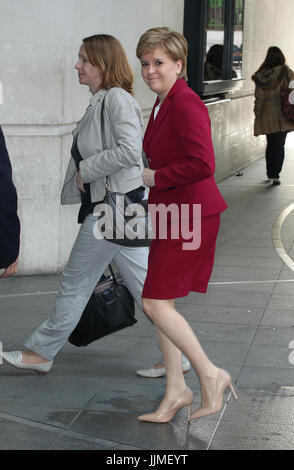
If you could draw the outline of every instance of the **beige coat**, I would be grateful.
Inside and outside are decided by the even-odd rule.
[[[255,92],[255,98],[254,111],[255,115],[254,130],[254,134],[255,136],[287,131],[294,131],[294,124],[286,120],[283,115],[281,109],[280,88],[282,84],[288,83],[292,80],[294,80],[294,72],[286,66],[278,66],[268,70],[263,70],[254,74],[252,78],[256,85]]]

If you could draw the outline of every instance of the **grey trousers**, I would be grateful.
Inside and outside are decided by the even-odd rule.
[[[88,215],[82,225],[78,234],[62,276],[59,292],[57,296],[51,317],[40,325],[25,342],[25,347],[33,351],[48,360],[52,360],[65,343],[79,321],[82,313],[92,293],[97,282],[105,271],[109,263],[113,260],[123,278],[126,285],[136,301],[141,307],[141,295],[147,271],[149,249],[145,247],[136,248],[132,247],[123,247],[104,240],[96,239],[93,234],[93,228],[97,220],[96,216]]]

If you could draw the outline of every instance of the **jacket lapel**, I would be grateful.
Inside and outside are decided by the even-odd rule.
[[[144,139],[146,143],[149,142],[151,134],[152,134],[152,130],[154,126],[154,112],[157,105],[159,101],[158,98],[157,98],[150,115],[148,123],[145,131],[144,138]]]
[[[152,110],[148,124],[145,134],[145,140],[147,147],[150,142],[155,134],[159,129],[167,114],[171,105],[173,97],[178,91],[187,86],[187,84],[184,79],[178,79],[171,89],[162,104],[159,110],[155,120],[154,119],[154,111],[159,102],[158,97]]]

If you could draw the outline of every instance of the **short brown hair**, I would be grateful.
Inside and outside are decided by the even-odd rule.
[[[109,89],[113,87],[117,87],[122,88],[131,94],[133,94],[133,85],[134,79],[132,70],[130,66],[125,52],[120,42],[113,36],[105,34],[98,34],[83,39],[83,43],[89,60],[91,64],[99,69],[102,77],[101,88]]]
[[[161,47],[168,56],[175,61],[180,60],[182,61],[182,69],[178,77],[187,80],[187,62],[188,46],[187,41],[183,35],[174,31],[167,27],[149,28],[140,38],[137,46],[136,53],[137,56],[140,60],[144,53],[151,51],[157,47]]]

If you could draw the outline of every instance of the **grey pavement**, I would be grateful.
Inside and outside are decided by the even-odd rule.
[[[153,365],[159,358],[152,325],[138,309],[138,324],[80,349],[67,343],[55,359],[53,369],[44,377],[29,371],[21,371],[2,363],[0,369],[0,449],[5,450],[164,450],[289,450],[294,448],[294,246],[294,213],[291,209],[294,199],[294,140],[290,133],[287,142],[286,160],[281,177],[282,185],[275,187],[265,184],[265,161],[261,159],[244,169],[243,176],[233,176],[218,184],[229,206],[228,210],[223,214],[217,246],[215,265],[207,294],[193,293],[177,302],[178,309],[189,321],[208,355],[219,366],[225,368],[231,373],[240,400],[234,401],[230,393],[226,393],[222,412],[186,424],[186,410],[181,410],[170,423],[158,424],[139,422],[136,416],[156,409],[165,390],[165,378],[150,379],[137,376],[135,370]],[[21,349],[26,336],[47,317],[52,307],[59,282],[58,275],[16,277],[0,280],[0,337],[4,350]],[[194,409],[201,403],[199,382],[193,370],[186,374],[187,383],[195,393]]]

